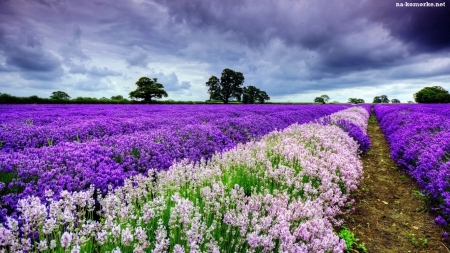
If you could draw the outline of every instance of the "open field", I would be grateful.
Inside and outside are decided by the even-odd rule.
[[[424,210],[437,204],[417,187],[405,194],[414,183],[398,188],[404,191],[382,198],[371,189],[382,182],[374,167],[387,164],[396,169],[394,161],[389,161],[389,147],[380,145],[384,135],[374,132],[374,117],[368,122],[371,105],[356,108],[349,105],[250,105],[245,106],[199,105],[150,105],[94,106],[52,105],[48,106],[10,106],[3,108],[0,161],[2,203],[0,249],[42,251],[145,252],[265,252],[282,250],[286,252],[342,252],[351,248],[360,252],[377,252],[380,239],[374,229],[368,232],[359,226],[380,217],[391,217],[398,209],[395,203],[412,202],[404,209],[420,205]],[[425,250],[432,249],[446,250],[446,239],[440,239],[445,229],[433,224],[434,214],[441,214],[436,220],[442,224],[447,220],[443,202],[432,213],[420,212],[425,217],[415,220],[410,212],[402,221],[420,230],[413,233],[408,225],[394,223],[396,233],[410,232],[385,248],[398,252],[446,252]],[[382,209],[372,213],[365,211],[363,204],[373,200],[375,194],[377,199],[370,205],[394,207],[388,210]],[[396,186],[398,180],[406,180],[399,174],[396,182],[391,176],[398,172],[388,173],[382,168],[383,178]],[[383,119],[378,115],[383,130]],[[448,130],[439,127],[439,133]]]

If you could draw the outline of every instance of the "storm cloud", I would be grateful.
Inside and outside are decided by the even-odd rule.
[[[373,97],[382,93],[405,102],[412,99],[412,94],[426,85],[439,85],[450,90],[450,1],[441,1],[446,7],[396,7],[399,1],[388,0],[384,1],[351,0],[347,1],[327,0],[310,1],[298,0],[115,0],[78,1],[57,0],[15,1],[0,1],[0,74],[4,77],[0,82],[1,91],[16,95],[47,94],[54,88],[82,96],[84,91],[89,91],[86,96],[108,96],[120,94],[126,96],[141,76],[156,77],[166,88],[171,100],[208,100],[205,83],[211,75],[219,76],[225,67],[244,73],[246,85],[254,85],[266,91],[274,101],[312,101],[316,95],[328,94],[332,100],[347,102],[349,90],[369,102]],[[17,80],[15,85],[7,84],[12,80]]]

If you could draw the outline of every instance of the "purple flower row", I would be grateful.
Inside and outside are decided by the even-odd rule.
[[[369,151],[371,146],[371,142],[370,138],[367,133],[366,128],[367,130],[368,119],[370,115],[371,105],[366,105],[363,107],[356,107],[347,109],[322,118],[319,121],[320,124],[326,125],[330,124],[339,126],[343,130],[359,144],[359,150],[363,153]]]
[[[436,222],[441,225],[446,225],[450,220],[450,105],[439,104],[425,105],[397,105],[393,106],[385,105],[375,105],[375,111],[376,115],[382,129],[391,147],[391,155],[401,168],[407,170],[408,173],[415,178],[425,194],[429,194],[441,215],[437,217]]]
[[[193,162],[210,158],[213,154],[233,147],[248,140],[258,138],[276,129],[282,129],[294,123],[302,124],[343,109],[349,106],[335,105],[320,106],[290,105],[236,106],[219,106],[215,105],[205,106],[156,106],[133,106],[135,113],[141,112],[145,116],[130,118],[137,124],[149,117],[159,124],[142,125],[132,133],[122,134],[115,132],[84,142],[62,141],[53,146],[38,148],[25,148],[16,152],[0,153],[0,172],[14,179],[6,184],[0,192],[3,204],[15,211],[18,199],[32,195],[44,198],[46,190],[51,189],[57,198],[62,190],[77,191],[88,189],[91,184],[105,193],[110,185],[114,187],[121,186],[126,178],[141,173],[147,173],[148,169],[167,170],[175,160],[188,159]],[[90,117],[98,112],[105,113],[113,118],[105,119],[104,126],[125,125],[130,121],[113,106],[113,113],[107,112],[108,106],[82,106],[85,110],[86,120],[91,121]],[[48,114],[53,117],[60,108],[56,106],[48,106]],[[77,133],[77,121],[63,127]],[[51,124],[46,124],[46,131],[58,131],[58,127],[52,128]],[[128,107],[124,107],[126,114],[130,113]],[[42,111],[41,119],[47,117]],[[79,124],[83,125],[83,121],[79,119]],[[114,118],[113,114],[122,116]],[[80,110],[77,106],[72,110]],[[66,111],[61,114],[71,114]]]
[[[81,105],[3,105],[0,109],[0,151],[5,152],[17,151],[29,147],[36,147],[51,146],[63,142],[85,142],[93,139],[124,134],[131,134],[135,132],[153,130],[163,127],[177,127],[190,124],[194,125],[210,123],[218,127],[234,141],[240,142],[247,137],[244,133],[237,133],[232,128],[246,127],[251,131],[255,126],[247,127],[254,122],[247,122],[245,117],[260,117],[259,125],[268,126],[272,131],[274,125],[280,129],[294,123],[306,123],[315,118],[329,114],[348,107],[348,105],[329,105],[325,106],[305,105],[268,105],[260,106],[256,105],[234,106],[212,105]],[[251,132],[250,135],[259,136],[259,132]],[[268,132],[265,128],[264,134]]]

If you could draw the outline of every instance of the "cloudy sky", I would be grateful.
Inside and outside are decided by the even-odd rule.
[[[346,102],[350,96],[372,102],[374,96],[381,95],[399,99],[403,102],[413,100],[412,95],[423,87],[439,85],[450,91],[450,0],[440,1],[446,7],[395,7],[399,0],[318,0],[312,1],[298,0],[64,0],[0,0],[0,92],[20,96],[32,96],[49,97],[54,90],[66,91],[72,97],[109,97],[120,94],[126,97],[136,87],[135,83],[141,76],[156,77],[164,85],[169,95],[168,99],[181,100],[205,100],[209,98],[205,82],[213,75],[220,76],[223,69],[228,68],[244,73],[245,85],[253,85],[267,92],[273,101],[312,102],[316,96],[327,94],[333,101]]]

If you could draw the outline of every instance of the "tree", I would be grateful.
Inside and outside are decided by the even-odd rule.
[[[215,76],[211,76],[211,78],[206,82],[206,86],[208,86],[208,92],[210,95],[210,101],[213,100],[220,100],[219,96],[218,95],[220,92],[220,80]]]
[[[67,100],[71,98],[66,92],[60,91],[56,91],[51,93],[53,94],[50,96],[51,99],[56,100]]]
[[[399,99],[391,99],[391,103],[401,103]]]
[[[270,98],[266,92],[264,91],[260,91],[257,97],[257,99],[261,105],[262,104],[267,100],[270,100]]]
[[[215,76],[211,76],[211,78],[205,84],[209,87],[208,92],[210,95],[210,100],[215,99],[222,100],[224,104],[227,104],[232,97],[240,101],[243,90],[241,87],[243,84],[245,78],[241,72],[236,72],[228,68],[223,70],[220,80]]]
[[[111,96],[111,100],[120,100],[118,101],[123,100],[124,100],[124,97],[122,95],[118,95],[116,96]]]
[[[314,100],[315,103],[318,103],[325,104],[324,98],[320,97],[316,97]]]
[[[147,103],[151,103],[152,99],[152,98],[156,98],[160,99],[163,97],[168,97],[168,95],[164,88],[163,84],[158,83],[156,78],[151,79],[147,77],[142,77],[136,82],[137,88],[137,89],[129,93],[129,97],[132,99],[142,99]]]
[[[262,104],[263,103],[267,100],[270,100],[270,98],[265,91],[262,91],[254,86],[243,87],[242,100],[242,102],[247,104],[252,104],[256,102],[257,101]]]
[[[386,95],[383,95],[379,96],[375,96],[373,102],[374,103],[388,103],[390,102],[387,96]]]
[[[323,98],[324,103],[328,103],[328,102],[330,99],[328,95],[321,95],[321,98]]]
[[[242,99],[243,103],[247,103],[252,104],[257,100],[257,97],[261,91],[257,88],[254,86],[243,87],[243,95]]]
[[[448,91],[443,88],[439,86],[434,86],[432,87],[426,87],[421,90],[413,95],[414,98],[417,103],[450,103],[450,95]]]
[[[349,97],[348,102],[354,104],[359,104],[364,103],[366,102],[362,99],[358,98],[350,98]]]

